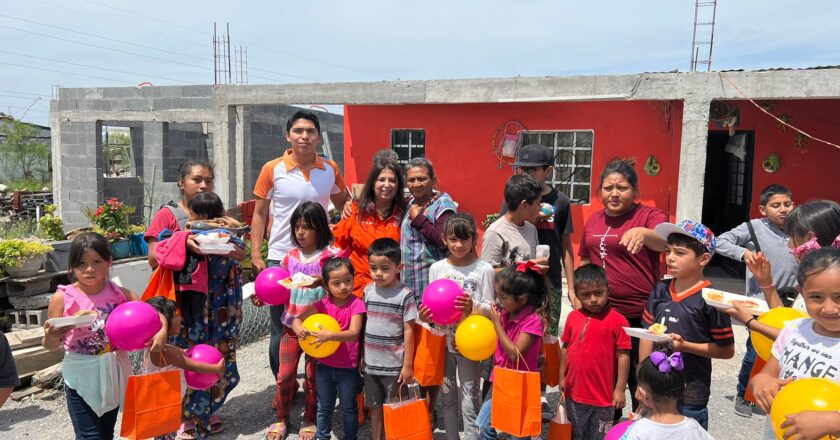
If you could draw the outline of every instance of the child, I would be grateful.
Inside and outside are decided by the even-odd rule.
[[[498,340],[494,361],[494,366],[534,372],[538,371],[537,361],[540,354],[545,327],[550,315],[548,292],[543,271],[530,262],[507,266],[495,276],[497,302],[491,313]],[[492,387],[477,417],[476,422],[482,439],[495,439],[497,435],[496,430],[491,427]],[[493,373],[489,379],[493,382]]]
[[[514,262],[532,260],[536,255],[536,247],[538,243],[537,231],[534,223],[540,210],[540,197],[542,189],[538,182],[530,176],[518,174],[510,177],[505,187],[504,193],[505,201],[508,211],[492,224],[485,231],[481,253],[481,258],[491,264],[494,268],[501,269]],[[543,259],[541,269],[547,270],[547,263]]]
[[[110,312],[124,302],[138,300],[134,294],[110,281],[109,275],[112,259],[109,244],[103,236],[90,232],[79,234],[72,242],[69,256],[70,278],[77,280],[69,285],[60,285],[50,301],[48,315],[50,319],[93,311],[98,317],[89,327],[80,328],[66,327],[54,327],[49,321],[45,322],[43,344],[50,351],[64,345],[63,372],[67,404],[76,438],[112,438],[121,399],[125,389],[128,374],[133,371],[126,352],[112,350],[105,333],[105,323]],[[100,374],[110,368],[117,368],[111,375]]]
[[[612,426],[616,409],[621,410],[625,404],[625,390],[630,367],[630,356],[631,342],[623,327],[629,327],[628,320],[612,308],[607,297],[609,286],[605,270],[600,266],[589,264],[575,269],[574,282],[574,292],[582,307],[571,312],[566,320],[562,337],[563,347],[561,362],[560,376],[566,401],[566,408],[575,439],[603,439]]]
[[[493,281],[495,271],[490,264],[477,258],[476,253],[477,232],[475,222],[468,213],[456,213],[449,216],[444,225],[443,240],[449,251],[448,257],[432,264],[429,271],[429,280],[449,279],[458,283],[464,291],[464,296],[457,299],[456,307],[460,308],[466,315],[477,313],[490,316],[490,310],[495,298]],[[444,327],[447,335],[447,349],[445,361],[445,374],[441,397],[441,408],[447,440],[459,440],[459,422],[458,417],[459,395],[464,429],[464,439],[478,439],[475,421],[480,405],[481,362],[468,360],[460,354],[454,345],[454,333],[457,325]],[[429,322],[432,316],[427,307],[419,304],[418,309],[421,320]],[[460,382],[460,391],[456,375]]]
[[[530,144],[519,148],[513,166],[518,174],[527,174],[534,178],[541,186],[540,205],[547,204],[552,206],[554,214],[548,215],[540,212],[535,223],[539,243],[550,247],[548,276],[551,283],[550,291],[552,316],[549,324],[549,330],[552,335],[558,335],[562,298],[562,279],[561,270],[565,270],[568,287],[573,285],[574,260],[571,236],[573,229],[569,197],[545,182],[551,176],[555,158],[552,149],[539,144]],[[569,287],[569,298],[572,303],[573,289]],[[500,212],[503,214],[508,210],[505,204]]]
[[[317,425],[317,438],[322,439],[329,439],[331,435],[332,419],[337,392],[343,415],[343,439],[356,440],[358,425],[358,412],[356,394],[359,387],[358,359],[359,351],[359,335],[363,325],[365,310],[364,302],[353,295],[354,268],[347,258],[330,258],[324,263],[322,273],[323,282],[327,287],[329,295],[315,303],[313,307],[294,319],[293,328],[299,339],[312,335],[317,343],[332,341],[342,342],[336,352],[317,361],[316,374],[318,402]],[[302,327],[302,322],[313,313],[324,313],[338,320],[341,331],[337,333],[326,331],[308,331]]]
[[[160,269],[172,270],[177,295],[175,299],[182,318],[181,331],[169,340],[177,348],[187,349],[198,344],[211,345],[220,351],[225,359],[226,371],[218,383],[206,390],[187,389],[183,406],[184,419],[178,433],[181,438],[204,438],[208,435],[222,432],[225,428],[222,419],[216,414],[240,380],[236,360],[236,353],[242,316],[241,269],[237,260],[243,256],[244,243],[237,237],[231,236],[228,243],[235,245],[233,251],[226,255],[205,255],[200,249],[191,230],[173,232],[163,231],[154,250]],[[207,220],[221,217],[224,213],[222,202],[215,193],[203,192],[192,197],[188,203],[190,210],[190,221]],[[152,348],[153,353],[163,346],[156,344]]]
[[[279,366],[273,402],[278,421],[269,427],[267,438],[271,440],[280,440],[285,437],[293,400],[297,390],[297,369],[302,352],[298,336],[293,329],[294,319],[309,311],[313,305],[324,298],[325,293],[321,282],[317,281],[311,285],[291,288],[290,299],[281,318],[283,332],[280,339]],[[324,208],[318,203],[306,202],[299,205],[293,212],[290,220],[292,235],[291,240],[294,246],[284,257],[280,264],[289,272],[290,277],[300,273],[319,279],[322,273],[322,266],[327,259],[338,254],[338,250],[331,246],[333,239]],[[316,434],[317,401],[316,384],[316,364],[313,358],[306,356],[303,386],[305,399],[304,420],[298,435],[304,440],[312,440]]]
[[[637,376],[638,384],[636,395],[638,401],[651,410],[651,415],[633,423],[621,438],[621,440],[710,440],[714,439],[693,419],[682,415],[678,409],[680,400],[684,398],[685,380],[683,354],[677,351],[668,356],[665,352],[656,351],[640,363]]]
[[[822,377],[840,383],[840,302],[840,243],[808,253],[801,262],[797,278],[809,317],[788,323],[781,332],[773,345],[771,357],[760,373],[755,376],[750,383],[758,405],[768,413],[778,390],[792,380],[809,377]],[[807,411],[787,416],[787,420],[782,425],[785,437],[813,439],[840,435],[840,415],[835,408],[829,408],[833,411]],[[768,417],[766,438],[774,438]]]
[[[778,184],[772,184],[761,191],[759,210],[764,217],[748,221],[717,237],[717,252],[726,257],[753,265],[759,251],[772,262],[775,269],[773,273],[773,283],[779,288],[790,289],[794,286],[798,264],[789,251],[788,245],[789,237],[784,233],[785,220],[793,208],[790,189]],[[744,399],[747,383],[757,355],[748,335],[746,350],[739,374],[735,400],[735,413],[745,417],[752,417],[752,405]],[[746,293],[750,296],[764,295],[752,272],[748,271],[746,277]]]
[[[666,325],[674,351],[680,351],[685,364],[686,390],[684,398],[678,402],[679,411],[684,415],[696,419],[704,429],[708,429],[708,411],[707,406],[710,394],[712,359],[728,359],[734,356],[734,337],[729,316],[706,304],[701,294],[702,288],[712,285],[704,278],[703,271],[711,259],[716,246],[714,234],[704,225],[687,219],[677,224],[663,223],[655,227],[656,234],[666,240],[665,258],[668,270],[673,278],[659,282],[655,287],[648,300],[642,315],[643,327],[647,328],[656,323]],[[646,358],[655,348],[650,340],[640,340],[640,359]]]
[[[397,275],[402,269],[400,244],[391,238],[380,238],[373,241],[368,249],[368,260],[371,276],[374,282],[367,285],[364,290],[365,305],[367,312],[367,320],[364,336],[364,396],[366,404],[370,410],[371,436],[373,440],[384,440],[384,432],[383,403],[398,394],[398,387],[404,387],[413,381],[413,365],[414,339],[413,326],[417,316],[415,298],[412,292],[398,280]]]

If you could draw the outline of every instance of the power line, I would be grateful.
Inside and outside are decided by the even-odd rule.
[[[11,90],[4,89],[0,89],[0,92],[15,93],[15,94],[26,95],[34,96],[39,97],[49,98],[51,96],[42,94],[27,92],[22,92]]]
[[[193,84],[193,82],[170,78],[134,72],[125,71],[103,67],[80,63],[71,62],[44,57],[23,54],[4,50],[0,50],[0,53],[2,53],[19,56],[36,59],[83,67],[120,73],[132,75],[138,75],[146,77],[154,78],[183,83],[188,84]]]
[[[32,97],[18,96],[10,95],[0,94],[0,98],[1,97],[16,99],[32,100]],[[44,101],[42,102],[46,102],[48,101]]]
[[[107,78],[96,76],[63,71],[32,66],[14,63],[0,61],[0,64],[31,69],[51,72],[90,78],[119,83],[129,83],[129,81]]]
[[[141,14],[136,11],[131,11],[115,7],[108,4],[99,3],[94,1],[88,0],[82,0],[84,1],[98,6],[103,7],[122,12],[129,14],[133,16],[137,16],[169,25],[174,26],[179,28],[196,32],[200,33],[206,36],[212,35],[208,32],[204,31],[198,29],[185,26],[175,23],[166,21],[158,18],[145,15]]]

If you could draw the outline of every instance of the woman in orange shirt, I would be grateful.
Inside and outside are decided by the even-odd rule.
[[[355,270],[354,295],[362,299],[365,286],[371,282],[371,278],[367,252],[369,246],[375,239],[388,237],[400,242],[400,225],[405,209],[404,193],[405,181],[401,168],[392,151],[383,149],[374,156],[373,166],[368,176],[359,200],[353,202],[348,215],[336,225],[333,232],[336,246],[350,251],[350,259]]]

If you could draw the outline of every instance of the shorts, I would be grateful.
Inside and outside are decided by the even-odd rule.
[[[575,402],[567,396],[565,400],[567,415],[572,426],[572,438],[581,439],[593,439],[598,438],[603,439],[608,431],[612,428],[614,419],[615,408],[611,406],[605,407],[593,406]]]
[[[364,390],[365,406],[373,409],[382,407],[387,402],[396,397],[401,387],[403,396],[408,396],[408,390],[406,386],[397,384],[398,376],[386,376],[365,374],[364,379]]]

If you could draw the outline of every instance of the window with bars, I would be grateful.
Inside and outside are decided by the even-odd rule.
[[[425,129],[391,129],[391,147],[397,154],[399,158],[399,162],[406,166],[411,159],[425,156]]]
[[[735,205],[743,205],[745,183],[745,171],[746,165],[745,161],[734,155],[729,154],[728,170],[727,177],[728,175],[727,195],[728,203]]]
[[[594,132],[590,130],[580,130],[576,131],[520,131],[520,145],[540,144],[553,149],[555,160],[552,175],[547,177],[546,182],[568,196],[573,203],[584,204],[589,204],[591,195],[591,181],[592,159]]]

